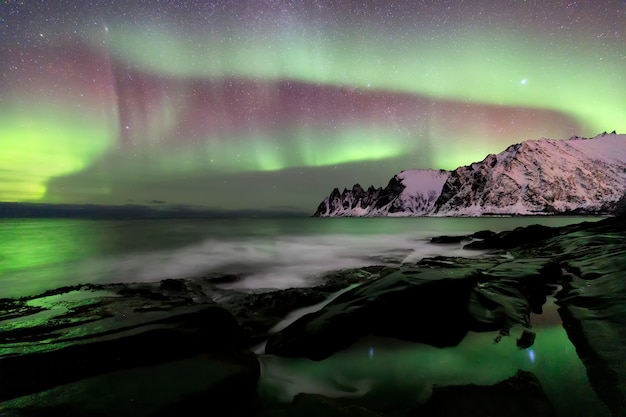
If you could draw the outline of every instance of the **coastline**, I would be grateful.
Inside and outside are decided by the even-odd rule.
[[[626,378],[619,364],[601,359],[622,338],[609,343],[600,337],[590,341],[583,330],[591,314],[584,311],[603,307],[608,296],[619,297],[623,294],[582,293],[581,283],[594,285],[624,270],[624,216],[555,229],[547,237],[523,231],[498,233],[489,243],[492,256],[477,258],[426,258],[414,265],[399,267],[371,267],[341,271],[328,275],[318,287],[261,292],[220,290],[210,280],[238,278],[214,277],[183,280],[171,279],[155,283],[87,285],[62,288],[22,299],[2,299],[2,352],[3,396],[0,408],[12,415],[50,415],[61,407],[67,415],[84,415],[87,400],[88,394],[56,396],[44,392],[57,392],[63,386],[88,388],[83,380],[112,378],[112,371],[143,378],[142,371],[130,371],[138,366],[164,378],[172,377],[174,371],[167,364],[182,360],[186,364],[196,363],[202,357],[210,363],[234,363],[232,373],[203,390],[203,395],[211,397],[218,391],[223,400],[215,404],[234,415],[278,415],[302,403],[302,399],[267,410],[257,391],[260,368],[250,348],[270,336],[273,351],[281,356],[307,356],[310,350],[317,359],[316,344],[323,340],[333,349],[336,338],[324,336],[326,324],[335,323],[329,335],[346,334],[346,330],[365,325],[364,332],[405,339],[424,338],[426,326],[412,334],[390,315],[389,308],[408,315],[410,303],[402,298],[385,299],[399,283],[404,297],[410,287],[428,299],[436,297],[428,291],[442,291],[439,300],[465,287],[475,303],[470,316],[477,320],[472,331],[494,331],[507,340],[510,329],[524,328],[533,332],[529,319],[559,287],[556,297],[560,316],[569,337],[579,351],[594,390],[613,412],[623,412],[620,396],[624,385],[619,382],[609,388],[603,383],[608,375],[622,381]],[[332,294],[354,283],[358,286],[345,292],[321,309],[300,318],[279,332],[269,335],[271,329],[293,310],[324,301]],[[446,308],[450,322],[435,322],[432,344],[450,337],[451,327],[467,321],[457,301]],[[164,410],[183,409],[201,398],[182,392],[182,400],[164,399],[158,410],[146,414],[129,404],[117,414],[158,415]],[[310,396],[307,400],[335,409],[350,406],[363,408],[356,398],[349,403]],[[376,311],[352,318],[348,328],[334,317],[335,311]],[[443,288],[430,290],[423,286],[426,273],[429,280],[448,280]],[[370,291],[367,300],[381,299],[385,309],[378,311],[375,303],[359,301],[359,291]],[[620,311],[609,312],[604,321],[609,327],[619,322]],[[102,355],[86,371],[80,358],[93,357],[95,351]],[[379,327],[370,327],[372,314],[387,314]],[[523,375],[514,382],[523,386],[535,386],[532,377]],[[315,333],[308,333],[313,319],[327,314]],[[160,349],[145,362],[145,349],[154,349],[155,344],[167,350]],[[112,413],[111,405],[103,402],[99,413]],[[65,376],[60,379],[54,369],[62,362]],[[512,260],[500,256],[503,247],[514,255]],[[232,377],[243,383],[243,388],[232,389]],[[105,352],[112,350],[119,356],[107,361]],[[37,374],[38,384],[25,382]],[[537,395],[538,404],[545,404],[545,396]],[[498,320],[484,321],[498,311]],[[238,406],[251,406],[245,414]],[[203,372],[212,372],[214,365],[209,365]]]

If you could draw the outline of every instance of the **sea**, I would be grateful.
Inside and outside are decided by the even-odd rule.
[[[0,298],[33,295],[55,288],[85,283],[151,282],[169,278],[199,277],[212,273],[239,274],[245,278],[233,284],[234,288],[285,288],[315,285],[325,272],[385,263],[412,262],[427,257],[440,255],[457,256],[477,256],[477,252],[465,251],[459,246],[429,244],[430,237],[442,235],[465,235],[481,230],[501,231],[532,224],[558,226],[600,219],[575,217],[514,217],[440,218],[360,218],[208,219],[109,220],[35,219],[0,219]]]
[[[228,288],[243,291],[313,286],[328,272],[371,265],[409,263],[431,256],[482,256],[481,252],[463,250],[461,244],[441,245],[429,243],[431,237],[443,235],[465,235],[482,230],[502,231],[532,224],[559,226],[601,219],[597,217],[518,217],[430,218],[341,218],[104,220],[46,219],[0,219],[0,298],[34,295],[55,288],[85,283],[153,282],[168,278],[190,278],[214,274],[239,274],[244,278],[227,284]],[[363,397],[377,404],[409,396],[419,403],[427,399],[434,385],[492,384],[512,376],[519,369],[533,371],[560,415],[609,416],[607,409],[597,398],[588,382],[585,369],[561,324],[554,300],[550,298],[543,314],[532,318],[536,339],[532,348],[520,349],[515,346],[516,335],[523,329],[512,329],[512,335],[497,343],[493,333],[470,333],[457,347],[441,349],[419,344],[372,338],[367,338],[323,361],[261,355],[262,375],[259,387],[262,395],[271,401],[286,402],[299,392],[319,393],[333,397]]]

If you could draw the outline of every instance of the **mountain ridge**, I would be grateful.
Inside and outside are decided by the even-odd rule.
[[[453,171],[418,169],[404,170],[392,177],[385,188],[370,186],[366,192],[358,183],[351,190],[345,189],[341,194],[337,188],[319,204],[313,217],[359,217],[464,216],[503,215],[580,214],[611,214],[617,202],[626,190],[626,135],[606,132],[593,138],[572,137],[565,140],[541,138],[511,145],[498,154],[489,154],[482,161],[459,167]]]

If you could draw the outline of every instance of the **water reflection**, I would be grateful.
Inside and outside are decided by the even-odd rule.
[[[457,347],[440,349],[431,346],[371,337],[362,339],[349,349],[337,353],[324,361],[316,362],[299,358],[282,358],[270,355],[261,356],[262,374],[260,389],[262,396],[271,402],[289,402],[299,392],[316,393],[337,398],[359,397],[367,405],[385,409],[419,405],[427,400],[434,385],[463,385],[468,384],[491,385],[514,375],[518,369],[528,370],[538,377],[546,393],[561,416],[609,416],[608,410],[597,398],[589,385],[584,367],[579,359],[562,326],[553,325],[535,329],[537,336],[533,347],[526,349],[518,349],[515,342],[523,330],[515,329],[499,343],[493,343],[497,333],[470,333]]]
[[[149,220],[127,221],[48,219],[0,219],[0,297],[31,295],[62,286],[89,283],[137,281],[156,281],[166,278],[182,278],[201,275],[212,272],[242,274],[247,278],[237,284],[249,288],[281,288],[312,285],[309,278],[332,270],[392,262],[414,262],[424,257],[437,255],[460,256],[478,255],[463,250],[458,246],[428,245],[429,237],[444,234],[466,234],[485,229],[502,230],[532,223],[560,225],[578,222],[581,218],[558,217],[554,218],[444,218],[292,219],[237,219]]]
[[[60,286],[54,280],[59,273],[72,261],[90,258],[98,255],[102,251],[101,246],[102,236],[98,227],[94,228],[92,221],[82,220],[29,219],[21,220],[1,221],[0,226],[0,297],[12,295],[14,288],[22,288],[24,293],[38,293]]]

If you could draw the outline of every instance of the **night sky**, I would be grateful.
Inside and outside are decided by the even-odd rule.
[[[311,213],[333,187],[350,187],[354,184],[384,186],[395,173],[408,168],[457,168],[527,139],[593,136],[604,131],[626,132],[626,4],[623,0],[555,1],[438,0],[320,1],[142,1],[136,0],[4,1],[0,5],[0,201],[93,204],[191,205],[225,209],[291,209]]]

